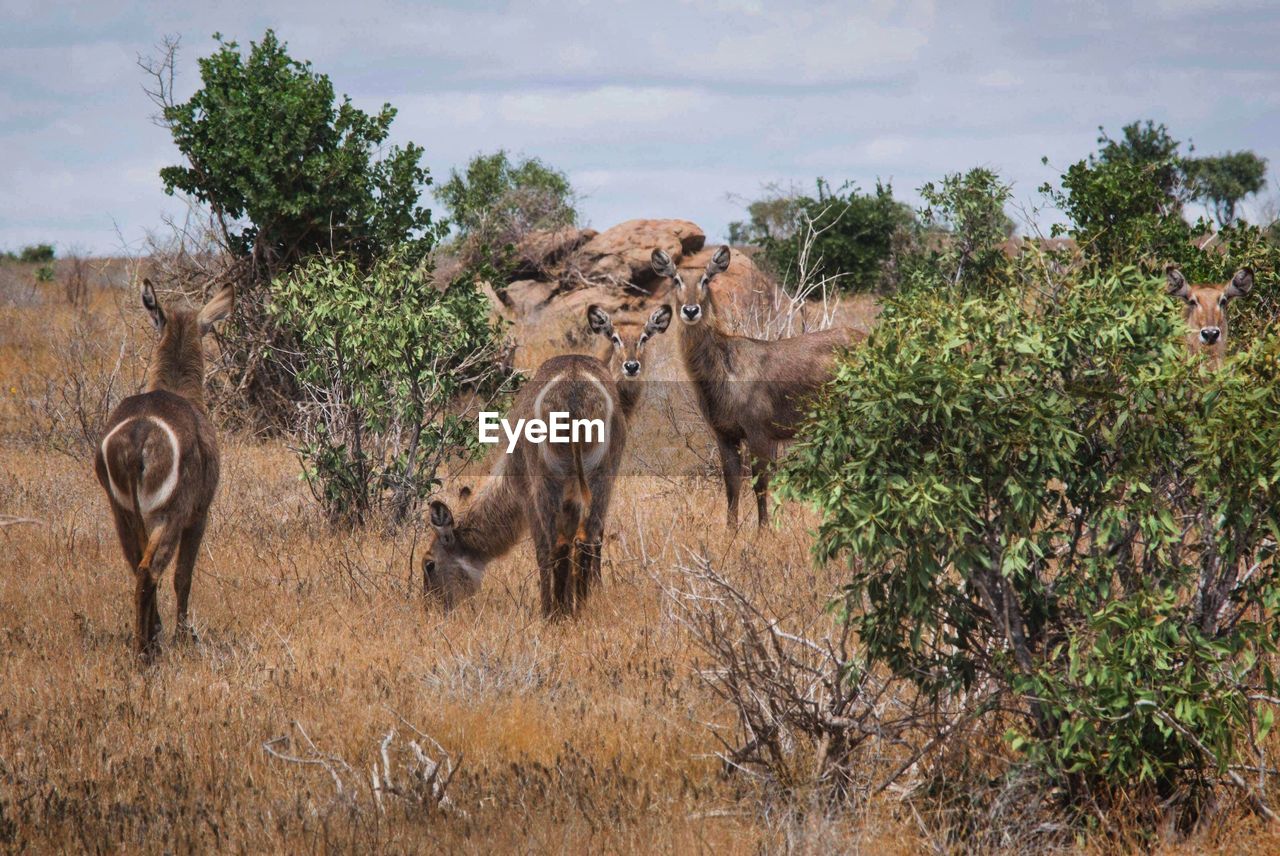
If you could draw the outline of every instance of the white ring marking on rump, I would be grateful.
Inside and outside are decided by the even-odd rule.
[[[132,510],[132,502],[130,498],[122,494],[112,475],[108,446],[112,438],[123,427],[133,421],[133,416],[117,424],[103,439],[101,445],[101,451],[107,473],[109,486],[112,496],[121,507]]]
[[[139,506],[141,511],[146,514],[159,507],[169,500],[177,484],[179,471],[180,457],[180,451],[178,441],[175,433],[165,421],[150,414],[147,418],[162,429],[166,434],[172,450],[170,470],[164,481],[154,493],[139,493]]]

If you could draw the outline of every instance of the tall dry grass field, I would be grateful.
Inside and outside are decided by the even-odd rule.
[[[805,510],[784,506],[775,529],[757,533],[746,501],[740,531],[723,527],[723,498],[709,440],[688,402],[647,402],[636,417],[629,454],[651,457],[653,474],[628,476],[616,491],[605,550],[604,583],[579,619],[549,623],[538,616],[533,550],[527,540],[490,570],[481,596],[448,616],[422,602],[419,562],[429,534],[420,523],[398,532],[334,532],[322,522],[286,441],[223,435],[223,477],[193,586],[194,646],[174,643],[171,570],[161,593],[164,650],[152,668],[131,656],[132,585],[95,478],[81,419],[62,398],[69,383],[100,391],[114,374],[112,396],[136,391],[152,336],[132,289],[96,288],[84,309],[68,306],[57,284],[37,286],[11,273],[0,296],[0,529],[0,848],[31,851],[258,852],[340,851],[621,852],[917,852],[939,841],[894,791],[834,814],[806,801],[802,786],[785,799],[747,774],[725,776],[717,733],[732,739],[735,717],[698,675],[708,665],[664,591],[681,586],[681,567],[700,554],[797,632],[821,632],[842,569],[812,567]],[[1241,819],[1239,828],[1185,846],[1266,852],[1280,844]],[[675,336],[656,340],[656,376],[676,376]],[[450,482],[479,484],[484,468],[473,467]],[[550,354],[531,347],[519,355],[525,368]],[[75,349],[75,337],[92,334],[92,347]],[[426,758],[441,765],[433,781]]]

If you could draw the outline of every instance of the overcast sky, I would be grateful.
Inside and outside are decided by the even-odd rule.
[[[1093,149],[1099,124],[1112,131],[1137,118],[1155,118],[1205,154],[1247,148],[1270,159],[1270,186],[1247,213],[1276,200],[1280,149],[1280,12],[1263,3],[1204,0],[1040,3],[932,2],[811,3],[756,0],[655,0],[623,6],[605,2],[420,3],[311,0],[302,3],[230,2],[187,4],[160,2],[57,4],[42,0],[0,1],[0,250],[47,239],[64,249],[115,253],[182,207],[163,193],[157,171],[178,157],[165,131],[153,125],[136,60],[168,35],[181,35],[178,90],[185,97],[198,86],[195,59],[212,51],[215,31],[246,44],[273,26],[295,58],[309,59],[360,106],[371,111],[387,100],[399,109],[393,137],[423,144],[432,174],[441,180],[476,152],[505,149],[539,157],[570,174],[588,224],[600,229],[632,217],[684,217],[697,221],[713,239],[742,214],[741,202],[772,182],[810,186],[817,175],[871,189],[879,177],[914,204],[918,185],[947,173],[987,165],[1012,182],[1019,201],[1038,203],[1038,185]]]

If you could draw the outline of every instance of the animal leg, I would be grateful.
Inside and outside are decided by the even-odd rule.
[[[178,552],[174,578],[174,584],[177,606],[176,629],[194,643],[198,641],[196,633],[188,618],[189,598],[194,568],[205,529],[206,519],[202,517],[182,532]]]
[[[770,445],[766,444],[761,447],[755,447],[751,456],[750,465],[753,478],[753,491],[757,500],[758,528],[764,528],[768,519],[768,498],[769,484],[774,461],[773,449]]]
[[[738,506],[742,475],[742,464],[740,443],[716,437],[717,447],[721,461],[722,472],[727,500],[727,525],[731,528],[736,527],[738,520]]]
[[[135,573],[146,545],[145,533],[141,533],[141,524],[129,513],[112,502],[111,506],[118,537],[125,558],[131,572]]]
[[[147,659],[155,653],[162,627],[157,605],[156,591],[158,579],[172,558],[178,544],[179,536],[166,522],[162,522],[152,530],[136,570],[137,583],[136,588],[135,643],[138,653]]]

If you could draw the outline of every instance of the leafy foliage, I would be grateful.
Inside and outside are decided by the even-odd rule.
[[[1236,221],[1238,203],[1246,197],[1260,191],[1265,185],[1267,160],[1250,151],[1240,151],[1188,161],[1185,168],[1194,197],[1208,203],[1219,224],[1226,227]]]
[[[161,114],[187,164],[160,170],[167,193],[181,192],[210,205],[224,224],[230,248],[274,273],[318,252],[343,252],[367,267],[377,256],[402,243],[413,258],[421,257],[434,242],[430,212],[417,204],[422,188],[430,182],[427,169],[419,164],[424,150],[414,144],[382,150],[397,111],[387,103],[373,116],[354,107],[348,97],[337,98],[328,76],[313,71],[310,63],[292,59],[271,29],[243,55],[237,43],[216,36],[220,49],[199,61],[202,85],[186,102],[164,105]]]
[[[53,244],[41,243],[22,247],[18,252],[8,252],[0,253],[0,260],[15,261],[26,264],[49,264],[55,259],[55,250]]]
[[[763,249],[763,262],[782,277],[806,278],[810,275],[837,277],[838,287],[851,291],[869,290],[881,285],[883,269],[892,251],[894,239],[898,232],[913,225],[910,209],[894,199],[890,185],[877,184],[875,194],[861,194],[850,182],[833,189],[826,180],[818,179],[815,196],[773,194],[749,205],[750,222],[730,225],[730,240],[760,244]]]
[[[307,397],[303,422],[307,439],[300,448],[305,479],[333,522],[363,523],[375,512],[384,513],[393,524],[403,521],[436,482],[435,471],[445,457],[475,447],[474,431],[454,408],[456,397],[468,390],[485,396],[500,390],[508,379],[499,367],[500,332],[489,324],[487,302],[469,281],[459,281],[444,292],[436,290],[424,268],[408,263],[411,252],[401,249],[376,262],[367,273],[351,259],[316,258],[280,282],[272,308],[273,316],[297,331],[301,358],[298,380]]]
[[[456,230],[464,268],[501,283],[515,265],[517,245],[520,239],[532,231],[558,229],[573,226],[577,221],[575,193],[566,175],[536,158],[513,159],[504,149],[491,154],[474,156],[463,174],[453,169],[449,179],[435,191],[436,198],[445,206],[451,226]]]
[[[869,343],[847,354],[783,473],[784,490],[813,504],[822,516],[815,550],[820,560],[847,558],[853,568],[845,605],[870,659],[934,697],[976,706],[977,690],[996,692],[995,705],[1018,713],[1008,735],[1013,749],[1045,769],[1077,803],[1145,793],[1195,813],[1195,799],[1247,750],[1251,736],[1271,722],[1252,697],[1275,682],[1262,657],[1276,651],[1280,587],[1271,560],[1280,531],[1280,342],[1260,338],[1223,372],[1205,375],[1183,353],[1179,318],[1157,282],[1129,268],[1042,294],[1007,288],[962,301],[938,291],[890,301]]]
[[[976,168],[966,173],[945,176],[940,185],[929,182],[919,189],[927,204],[921,213],[921,223],[929,232],[929,246],[910,268],[904,285],[947,283],[954,291],[969,292],[1004,286],[1008,281],[1009,262],[1002,245],[1013,234],[1014,224],[1004,210],[1011,191],[994,172],[984,168]]]

